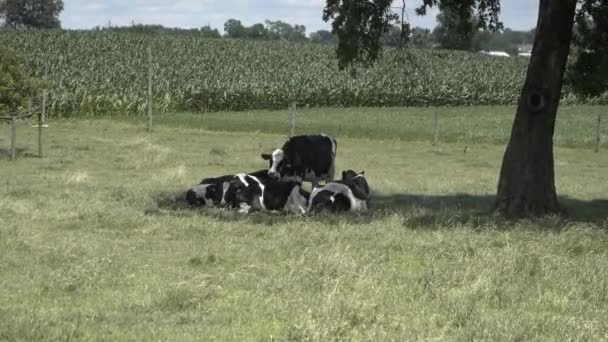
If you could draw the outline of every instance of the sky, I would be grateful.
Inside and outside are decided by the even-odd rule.
[[[64,0],[64,10],[60,17],[63,28],[78,29],[85,29],[97,26],[106,26],[110,23],[114,26],[130,25],[132,22],[140,24],[159,24],[169,27],[194,28],[209,25],[223,33],[223,23],[231,18],[239,19],[246,27],[255,23],[263,23],[266,19],[279,20],[293,24],[305,25],[308,33],[331,27],[321,19],[325,0]],[[538,12],[538,0],[501,0],[502,8],[501,19],[506,27],[516,30],[529,30],[535,26]],[[431,11],[424,17],[415,16],[414,10],[421,0],[406,0],[406,6],[409,20],[414,25],[432,29],[436,23],[436,11]],[[401,8],[401,1],[395,1],[394,6]]]

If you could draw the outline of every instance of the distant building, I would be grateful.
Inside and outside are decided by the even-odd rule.
[[[518,52],[521,53],[531,53],[533,46],[534,45],[527,43],[523,43],[525,44],[519,44],[518,47]]]
[[[510,55],[504,51],[481,51],[482,54],[484,54],[492,56],[506,57],[510,57]]]
[[[524,43],[526,44],[519,44],[518,47],[518,56],[525,57],[530,57],[533,46],[534,45],[530,44]]]

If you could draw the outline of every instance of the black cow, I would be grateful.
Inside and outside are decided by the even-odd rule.
[[[313,186],[318,186],[319,180],[324,180],[327,182],[333,181],[335,170],[335,161],[337,149],[337,143],[335,139],[323,134],[318,135],[307,135],[295,136],[291,138],[284,144],[282,148],[276,150],[271,154],[261,154],[262,158],[269,161],[269,175],[276,179],[289,180],[299,182],[308,181],[312,182]]]
[[[235,175],[227,175],[219,177],[203,179],[198,185],[191,188],[186,192],[186,199],[189,204],[193,206],[206,206],[210,207],[226,204],[226,194],[229,190],[230,182],[234,179]],[[263,179],[270,177],[268,175],[268,170],[260,170],[250,174]]]
[[[226,195],[226,201],[232,208],[240,208],[239,212],[248,213],[251,209],[265,211],[285,211],[293,213],[302,214],[306,212],[308,201],[310,195],[307,191],[303,190],[300,182],[279,180],[271,178],[257,177],[253,175],[241,174],[237,174],[232,180]]]
[[[329,183],[321,187],[315,188],[310,196],[308,210],[310,212],[324,210],[328,210],[332,212],[348,211],[355,212],[363,212],[369,210],[370,194],[369,186],[363,172],[357,173],[351,170],[342,172],[342,180]]]

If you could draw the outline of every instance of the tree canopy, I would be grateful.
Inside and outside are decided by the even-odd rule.
[[[338,38],[337,56],[339,67],[343,69],[349,65],[358,64],[370,65],[378,58],[382,49],[382,36],[391,30],[393,25],[399,23],[399,15],[391,9],[392,0],[377,0],[371,1],[349,0],[326,0],[326,6],[323,12],[323,20],[331,21],[332,31]],[[503,24],[498,20],[501,8],[499,0],[423,0],[422,5],[415,10],[418,15],[425,15],[428,8],[437,6],[444,12],[449,12],[451,17],[460,19],[445,20],[446,27],[453,26],[462,30],[488,29],[496,31],[503,28]],[[472,24],[471,19],[474,15],[476,19]]]
[[[332,33],[330,31],[324,30],[318,30],[318,31],[311,33],[310,38],[311,41],[317,43],[326,44],[331,43],[334,41],[334,37]]]
[[[0,18],[4,19],[5,25],[10,27],[19,28],[42,28],[47,29],[60,28],[61,24],[58,17],[63,10],[64,5],[62,0],[0,0]]]
[[[240,20],[234,19],[230,19],[225,22],[224,27],[224,31],[227,37],[232,38],[242,38],[246,37],[247,31],[243,25]]]
[[[35,95],[36,91],[44,85],[41,82],[33,78],[28,75],[20,57],[12,50],[0,47],[0,112],[7,111],[16,111],[25,106],[28,99]]]
[[[265,22],[268,28],[268,37],[271,39],[284,39],[290,41],[299,41],[306,40],[306,36],[305,34],[306,30],[305,26],[296,24],[292,26],[293,25],[280,21],[281,20],[276,21],[266,20]]]
[[[438,24],[435,28],[432,33],[434,39],[441,47],[446,49],[471,50],[474,36],[476,32],[476,24],[474,19],[472,9],[461,10],[444,5],[440,5],[440,14],[437,17]]]
[[[369,64],[378,58],[382,47],[381,41],[382,35],[390,30],[391,24],[397,22],[399,17],[391,9],[392,0],[361,1],[355,0],[328,0],[322,18],[326,21],[332,20],[332,31],[338,38],[337,56],[339,67],[342,69],[353,63]]]
[[[266,20],[265,25],[261,23],[257,23],[247,27],[242,24],[240,20],[234,19],[229,19],[224,25],[225,36],[228,38],[237,38],[260,39],[278,40],[281,39],[291,41],[299,41],[306,40],[306,28],[302,25],[293,25],[277,20],[279,21]]]
[[[608,0],[594,0],[584,2],[577,13],[576,20],[575,34],[573,40],[575,58],[569,69],[567,77],[568,82],[577,93],[581,94],[594,96],[599,94],[608,89]]]

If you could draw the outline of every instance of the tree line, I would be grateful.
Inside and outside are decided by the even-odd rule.
[[[382,45],[392,47],[402,46],[404,37],[407,45],[420,48],[429,48],[436,47],[440,48],[479,51],[484,50],[502,50],[516,55],[518,44],[532,44],[534,31],[523,32],[506,29],[501,32],[470,31],[462,32],[460,25],[453,25],[461,19],[447,8],[441,10],[437,18],[438,25],[432,30],[416,27],[410,30],[403,36],[401,26],[393,25],[387,28],[382,36]],[[187,29],[166,27],[159,25],[133,24],[129,26],[113,26],[95,27],[94,30],[104,30],[143,33],[165,33],[198,34],[205,38],[225,38],[267,40],[310,41],[315,43],[330,44],[335,43],[336,37],[329,30],[320,30],[310,33],[307,37],[305,25],[292,24],[277,20],[267,20],[263,23],[258,23],[248,26],[244,25],[240,20],[232,18],[225,22],[223,28],[223,35],[219,30],[208,25],[197,28]],[[37,28],[48,29],[61,28],[59,14],[63,11],[64,5],[63,0],[0,0],[0,19],[4,26],[15,28]]]
[[[443,23],[444,15],[440,14],[438,18],[438,25],[432,30],[420,27],[416,27],[408,31],[405,43],[403,42],[402,28],[397,25],[390,26],[382,36],[381,43],[388,47],[398,47],[404,44],[410,47],[423,48],[435,48],[478,51],[501,50],[513,55],[518,54],[518,47],[522,45],[529,45],[533,44],[534,30],[526,31],[515,31],[508,28],[498,32],[477,31],[464,36]],[[161,25],[155,25],[133,24],[129,26],[116,26],[96,27],[95,30],[103,30],[145,33],[171,33],[198,34],[205,38],[218,39],[222,38],[264,40],[281,40],[299,42],[307,41],[323,44],[332,44],[336,42],[336,37],[329,30],[318,30],[307,35],[305,25],[292,24],[281,21],[266,20],[262,23],[258,23],[248,26],[243,25],[240,20],[232,18],[226,21],[223,26],[223,34],[217,29],[210,27],[209,25],[191,29],[165,27]]]
[[[327,44],[332,44],[336,42],[336,38],[329,30],[318,30],[307,35],[305,25],[293,25],[279,20],[275,21],[267,20],[263,23],[257,23],[246,27],[239,19],[229,19],[224,24],[224,33],[207,25],[199,28],[186,29],[165,27],[161,25],[155,25],[133,24],[129,26],[115,26],[97,27],[93,30],[108,31],[146,33],[162,33],[197,34],[205,38],[218,39],[224,38],[237,39],[268,40],[281,40],[297,42],[309,41],[314,43]],[[534,30],[526,31],[515,31],[508,28],[502,31],[495,32],[477,31],[463,39],[453,39],[459,34],[443,27],[440,22],[433,30],[417,27],[411,29],[405,42],[407,46],[419,48],[436,48],[475,51],[484,51],[497,50],[504,51],[512,55],[517,55],[519,46],[528,45],[533,44]],[[392,25],[382,36],[381,43],[387,47],[397,47],[402,46],[402,30],[400,26]]]

